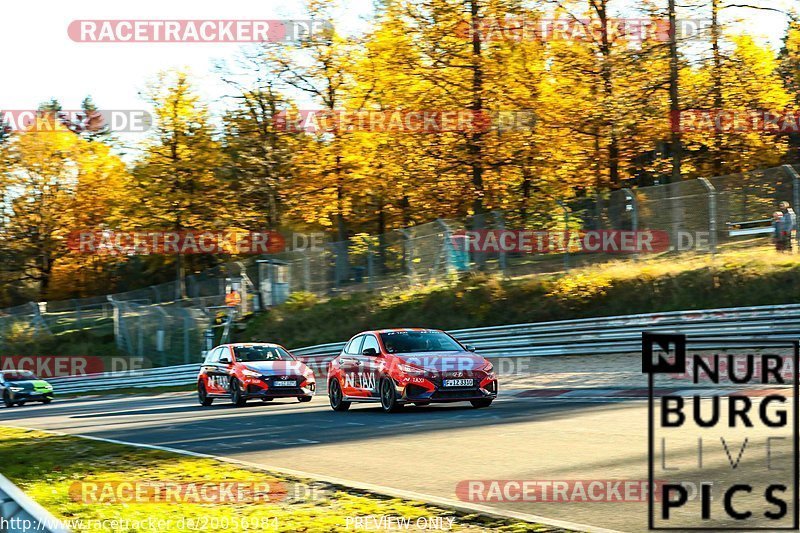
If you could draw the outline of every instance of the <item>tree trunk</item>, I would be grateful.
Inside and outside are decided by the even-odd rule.
[[[679,123],[680,104],[679,103],[679,62],[677,46],[677,24],[675,0],[668,0],[669,4],[669,86],[670,112],[673,119],[672,123],[671,142],[672,170],[670,182],[675,183],[681,181],[682,151],[682,142],[680,133],[675,126]]]
[[[715,110],[720,111],[723,106],[722,81],[722,74],[721,70],[722,66],[721,55],[719,46],[720,34],[720,28],[718,19],[719,9],[719,0],[712,0],[711,4],[712,9],[711,33],[713,60],[713,69],[712,73],[713,83],[712,91]],[[713,158],[712,163],[713,174],[717,176],[722,174],[722,167],[723,159],[721,141],[721,133],[715,129],[713,137],[713,143],[712,154]]]

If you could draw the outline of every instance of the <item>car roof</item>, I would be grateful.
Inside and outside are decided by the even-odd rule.
[[[279,347],[283,347],[280,345],[275,343],[255,342],[244,342],[240,343],[234,343],[224,344],[220,346],[227,346],[235,348],[238,347],[256,346]]]
[[[443,330],[432,328],[425,328],[414,327],[410,328],[388,328],[373,330],[364,331],[358,334],[374,333],[378,333],[401,332],[406,331],[410,332],[415,331],[435,331],[439,332]]]

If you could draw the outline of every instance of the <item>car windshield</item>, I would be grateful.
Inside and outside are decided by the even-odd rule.
[[[281,361],[292,360],[294,359],[287,351],[280,347],[272,346],[242,346],[238,347],[234,347],[234,351],[237,362]]]
[[[443,332],[435,331],[398,331],[394,332],[387,332],[379,334],[386,349],[389,353],[406,353],[423,352],[446,351],[464,351],[464,349],[453,339]]]
[[[37,378],[32,372],[28,371],[12,371],[8,372],[3,372],[3,376],[4,380],[9,382],[20,381],[36,380]]]

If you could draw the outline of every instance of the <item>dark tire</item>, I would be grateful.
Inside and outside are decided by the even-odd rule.
[[[14,406],[14,402],[11,399],[8,391],[4,391],[3,396],[3,403],[4,403],[6,407],[10,408]]]
[[[384,412],[396,412],[402,407],[397,398],[396,388],[395,388],[394,384],[390,378],[383,378],[380,383],[380,396],[381,406]]]
[[[235,407],[241,407],[245,405],[248,400],[245,398],[239,382],[236,378],[231,378],[230,385],[230,389],[231,401]]]
[[[470,401],[471,405],[475,408],[484,408],[488,407],[492,404],[493,400],[494,399],[480,399],[476,400],[472,400]]]
[[[334,411],[341,412],[346,411],[351,407],[351,402],[345,401],[341,387],[337,379],[335,379],[330,382],[328,393],[331,407]]]
[[[297,397],[298,401],[302,403],[310,402],[312,399],[312,397],[308,396],[299,396],[301,397]]]
[[[209,398],[205,386],[202,382],[198,382],[198,397],[199,403],[203,406],[210,406],[214,402],[213,398]]]
[[[52,402],[52,398],[46,397],[41,400],[41,403],[46,404],[48,404]]]

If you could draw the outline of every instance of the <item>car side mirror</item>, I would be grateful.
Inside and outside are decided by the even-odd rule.
[[[476,347],[472,345],[465,345],[466,350],[471,352],[475,352],[476,351]]]
[[[226,358],[224,357],[219,359],[219,363],[224,364],[230,364],[231,362],[229,358]]]
[[[374,356],[378,355],[378,351],[374,348],[367,348],[362,351],[363,356],[364,355],[369,356]]]

